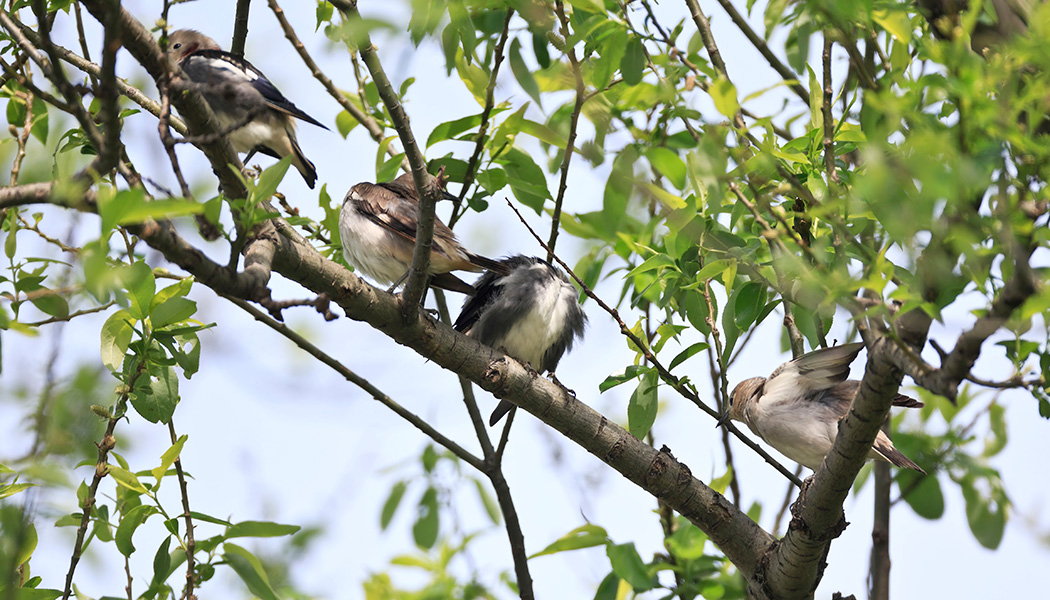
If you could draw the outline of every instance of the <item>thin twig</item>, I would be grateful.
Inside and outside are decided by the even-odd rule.
[[[195,597],[193,593],[195,581],[195,545],[194,528],[188,496],[187,481],[182,467],[180,454],[173,463],[179,484],[186,530],[185,544],[186,564],[186,584],[182,596],[182,600],[191,600]],[[173,421],[169,420],[168,425],[171,443],[175,444],[178,440]]]
[[[402,143],[420,199],[411,268],[401,295],[402,305],[402,318],[406,320],[418,317],[418,305],[426,288],[435,219],[435,207],[441,191],[436,186],[428,185],[428,176],[423,155],[412,132],[408,116],[395,89],[387,76],[361,17],[355,4],[343,12],[354,27],[356,34],[355,42]]]
[[[560,222],[563,203],[567,187],[567,182],[570,164],[574,151],[574,147],[579,119],[585,99],[586,91],[581,68],[574,48],[566,44],[565,53],[569,60],[575,83],[575,100],[570,119],[570,129],[563,157],[558,192],[552,214],[551,230],[548,242],[548,261],[553,259],[560,227]],[[564,5],[561,0],[556,0],[555,9],[562,26],[562,34],[567,40],[570,36],[569,21],[565,14]]]
[[[448,225],[451,229],[467,210],[460,210],[471,185],[474,181],[484,147],[492,109],[494,108],[494,93],[500,68],[504,58],[505,45],[509,37],[509,25],[514,13],[514,8],[508,8],[504,22],[503,30],[494,51],[493,65],[486,91],[486,101],[482,113],[474,150],[468,162],[460,192],[454,203]]]
[[[374,399],[390,409],[430,438],[479,471],[484,472],[484,461],[439,432],[418,416],[403,407],[369,382],[346,367],[286,325],[275,320],[246,301],[233,296],[220,294],[235,305],[249,313],[258,321],[269,327],[294,343],[301,349],[331,368],[350,382],[371,395]]]
[[[837,184],[841,181],[835,167],[834,134],[834,122],[832,114],[833,88],[831,70],[831,57],[833,42],[830,37],[824,35],[824,45],[822,54],[823,74],[822,114],[823,118],[823,142],[825,169],[827,174],[829,187]]]
[[[124,393],[119,398],[115,406],[115,410],[108,420],[107,427],[101,442],[97,444],[97,456],[94,475],[81,507],[82,511],[81,522],[78,528],[68,571],[66,575],[65,588],[62,596],[63,600],[67,600],[72,593],[73,577],[82,553],[86,534],[91,517],[96,495],[100,482],[108,473],[107,465],[109,452],[115,447],[116,443],[113,433],[116,425],[123,416],[128,399],[128,395]],[[128,385],[128,389],[133,389],[136,380],[143,371],[144,365],[140,364]]]
[[[237,0],[234,24],[234,28],[230,51],[234,56],[243,57],[248,32],[250,0]]]
[[[331,97],[356,120],[363,125],[373,139],[378,143],[383,141],[386,136],[384,128],[370,115],[353,104],[334,84],[323,72],[307,51],[304,44],[300,40],[286,17],[282,8],[277,4],[276,0],[268,0],[269,6],[280,24],[285,35],[310,71],[315,79],[319,81]],[[391,157],[401,153],[394,144],[387,144],[387,152]],[[402,165],[403,169],[408,170],[407,159]]]
[[[810,100],[808,91],[801,83],[798,76],[773,53],[764,39],[757,35],[746,20],[729,0],[717,0],[737,27],[766,60],[769,64],[782,78],[788,86],[802,101],[808,105]]]

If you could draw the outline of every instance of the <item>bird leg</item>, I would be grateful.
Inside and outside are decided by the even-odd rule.
[[[387,289],[387,292],[393,294],[396,289],[406,281],[411,271],[410,267],[404,274]],[[424,307],[429,289],[430,276],[428,276],[423,289],[420,299],[420,306]]]
[[[565,385],[560,382],[553,372],[549,372],[548,376],[550,380],[570,394],[573,398],[577,398],[575,391],[566,387]]]

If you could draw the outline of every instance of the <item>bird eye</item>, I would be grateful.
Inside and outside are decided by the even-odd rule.
[[[173,45],[172,48],[177,50],[178,49],[182,46],[182,43],[177,43]]]

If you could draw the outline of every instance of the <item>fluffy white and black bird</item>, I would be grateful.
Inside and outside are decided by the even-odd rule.
[[[339,227],[345,260],[356,270],[382,285],[392,285],[391,291],[402,282],[411,266],[419,215],[419,198],[411,173],[406,173],[391,182],[378,184],[365,182],[354,185],[346,195],[340,212]],[[440,219],[435,219],[429,269],[430,285],[444,289],[471,295],[475,294],[475,288],[450,273],[454,270],[480,272],[487,269],[502,274],[509,272],[503,263],[470,252],[459,243],[454,234]]]
[[[506,275],[489,272],[481,276],[475,284],[478,294],[467,299],[454,325],[455,329],[530,366],[538,372],[554,372],[561,358],[583,334],[587,319],[577,299],[578,293],[561,270],[542,259],[517,255],[501,260],[508,270]],[[490,417],[489,426],[495,425],[514,405],[502,400]]]
[[[729,419],[743,422],[758,436],[789,458],[813,470],[817,470],[832,447],[841,421],[847,414],[860,384],[857,380],[847,380],[850,364],[864,347],[864,343],[853,343],[811,352],[779,366],[768,378],[756,377],[745,380],[735,387],[730,398],[730,407],[720,420],[720,425]],[[887,436],[880,430],[868,458],[887,461],[899,467],[912,469],[925,473],[920,467],[897,450]],[[893,406],[922,407],[924,403],[902,395],[896,395]]]
[[[172,32],[168,39],[170,52],[189,80],[198,85],[224,131],[230,130],[229,138],[236,152],[248,152],[245,163],[256,151],[280,159],[288,155],[310,188],[314,187],[317,177],[315,166],[306,157],[298,144],[294,119],[299,119],[322,128],[326,127],[294,105],[256,68],[249,61],[222,50],[214,40],[195,30],[184,29]]]

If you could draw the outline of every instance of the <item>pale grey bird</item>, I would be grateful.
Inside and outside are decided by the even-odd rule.
[[[357,184],[348,191],[340,212],[339,227],[345,260],[357,270],[382,285],[391,285],[391,291],[402,282],[411,266],[419,215],[419,197],[411,174],[407,173],[390,182],[377,184],[365,182]],[[429,269],[430,285],[470,295],[474,295],[474,288],[449,272],[455,270],[479,272],[488,269],[504,275],[509,271],[503,263],[470,252],[459,243],[454,234],[443,222],[436,218],[434,228]]]
[[[317,176],[313,163],[307,159],[297,141],[294,117],[322,128],[327,128],[294,105],[261,72],[245,59],[222,50],[214,40],[195,30],[182,29],[172,32],[169,38],[169,47],[173,57],[189,80],[200,86],[200,91],[210,106],[223,130],[233,129],[228,136],[236,152],[248,152],[246,163],[256,151],[279,159],[289,155],[310,189],[314,188]]]
[[[553,373],[562,356],[571,349],[575,340],[582,337],[587,319],[577,299],[577,292],[561,270],[540,258],[517,255],[500,260],[510,270],[505,276],[489,271],[481,276],[475,284],[477,294],[467,299],[454,325],[455,329],[530,366],[539,373],[548,372]],[[490,417],[489,426],[495,425],[515,405],[502,400]]]
[[[864,343],[853,343],[811,352],[779,366],[768,378],[756,377],[745,380],[735,387],[730,398],[730,408],[719,421],[721,425],[730,418],[747,424],[751,431],[789,458],[815,471],[822,464],[836,437],[840,422],[847,414],[861,382],[847,379],[850,364],[864,347]],[[885,460],[899,467],[912,469],[925,473],[919,466],[895,449],[890,439],[880,430],[868,458]],[[924,403],[902,395],[896,395],[892,405],[907,407],[922,407]]]

